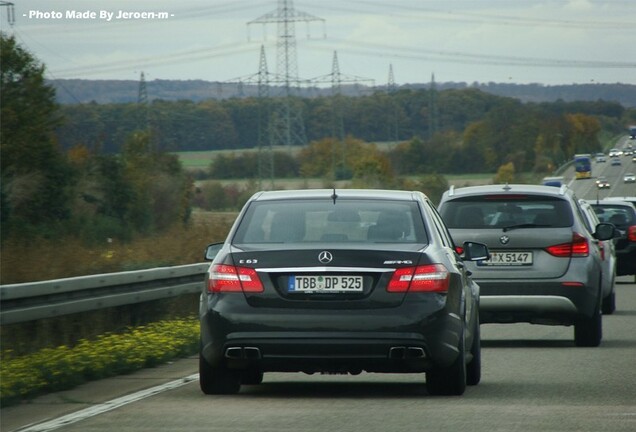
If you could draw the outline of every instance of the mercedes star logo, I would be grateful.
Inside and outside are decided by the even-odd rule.
[[[500,242],[503,244],[507,244],[510,240],[509,236],[505,235],[502,235],[500,238]]]
[[[318,258],[321,263],[326,264],[331,262],[333,258],[332,254],[330,252],[326,251],[323,251],[319,254]]]

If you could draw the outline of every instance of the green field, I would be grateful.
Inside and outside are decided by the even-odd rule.
[[[173,154],[177,155],[185,170],[207,170],[214,158],[220,155],[238,154],[249,153],[255,153],[259,151],[255,148],[250,149],[224,150],[194,151],[173,152]],[[273,151],[283,152],[288,151],[286,147],[282,147],[272,147]],[[294,154],[298,153],[301,149],[301,147],[296,147],[291,149],[291,153]]]
[[[257,152],[257,149],[242,149],[238,150],[219,150],[175,152],[181,162],[184,169],[189,171],[202,170],[208,170],[214,158],[221,154],[227,154],[251,152]],[[333,183],[326,179],[314,178],[306,179],[302,178],[290,179],[273,179],[274,189],[303,189],[310,188],[331,187]],[[459,187],[472,185],[491,184],[495,173],[474,173],[472,174],[450,174],[445,176],[450,184]],[[238,179],[236,180],[219,180],[223,184],[238,184],[242,186],[254,181],[253,179]],[[273,180],[265,179],[261,181],[263,188],[270,189]],[[276,147],[273,151],[287,151],[286,147]],[[292,154],[301,151],[300,147],[292,148]],[[346,186],[347,182],[336,182],[336,186]],[[393,144],[378,144],[379,147],[386,146],[390,146]],[[206,183],[204,181],[197,183]]]
[[[218,151],[188,151],[184,152],[176,152],[172,154],[177,155],[184,169],[189,170],[206,170],[209,168],[210,164],[216,155],[221,153]]]

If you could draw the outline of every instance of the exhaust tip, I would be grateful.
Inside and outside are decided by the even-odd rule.
[[[228,347],[225,352],[225,357],[231,359],[247,359],[249,360],[260,359],[261,357],[260,349],[256,347]]]
[[[425,358],[426,354],[424,349],[420,347],[391,347],[389,351],[389,359],[416,359]]]
[[[409,347],[407,348],[406,357],[409,358],[424,358],[425,356],[425,352],[423,348],[419,347]]]
[[[389,358],[392,359],[404,359],[406,355],[406,347],[391,347],[389,351]]]
[[[226,349],[225,353],[225,357],[227,358],[234,359],[241,359],[243,355],[243,351],[241,347],[231,347]]]
[[[261,357],[260,349],[256,347],[244,347],[243,351],[246,359],[260,359]]]

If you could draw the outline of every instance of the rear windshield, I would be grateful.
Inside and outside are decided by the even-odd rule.
[[[636,222],[633,209],[623,205],[602,204],[604,205],[591,204],[600,221],[603,222],[611,223],[620,228],[623,228],[630,225],[636,224]]]
[[[557,198],[538,196],[517,195],[513,196],[495,196],[484,196],[470,197],[452,200],[444,203],[440,210],[441,215],[449,228],[500,228],[522,226],[530,228],[561,227],[572,227],[573,219],[571,208],[567,201]]]
[[[418,207],[415,202],[367,200],[347,200],[340,198],[335,204],[329,200],[289,200],[256,202],[251,203],[240,223],[232,240],[236,244],[267,243],[357,242],[367,243],[386,242],[413,243],[428,243],[426,234]]]

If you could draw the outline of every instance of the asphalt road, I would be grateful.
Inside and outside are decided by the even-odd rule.
[[[41,397],[29,404],[1,409],[0,416],[2,431],[176,431],[350,431],[449,431],[468,430],[472,432],[521,431],[636,432],[636,285],[633,277],[620,277],[617,286],[617,312],[604,318],[604,340],[599,348],[578,348],[573,345],[573,328],[519,324],[505,325],[492,324],[482,325],[483,355],[483,377],[481,385],[469,388],[462,397],[432,397],[426,393],[423,374],[398,375],[364,374],[357,376],[330,376],[295,374],[267,374],[261,386],[244,386],[239,394],[231,396],[205,396],[200,391],[196,379],[197,363],[195,357],[133,374],[86,384],[76,389]]]
[[[636,183],[624,183],[623,178],[625,173],[636,173],[636,163],[632,162],[632,156],[620,156],[621,165],[611,165],[610,157],[607,157],[607,162],[598,163],[594,161],[592,165],[592,179],[573,180],[574,176],[574,170],[571,166],[564,174],[564,176],[579,198],[593,200],[613,196],[636,196]],[[600,176],[604,176],[610,181],[610,188],[598,190],[595,180]],[[630,142],[636,148],[636,140],[630,140],[628,136],[624,136],[617,145],[617,148],[622,149]]]

